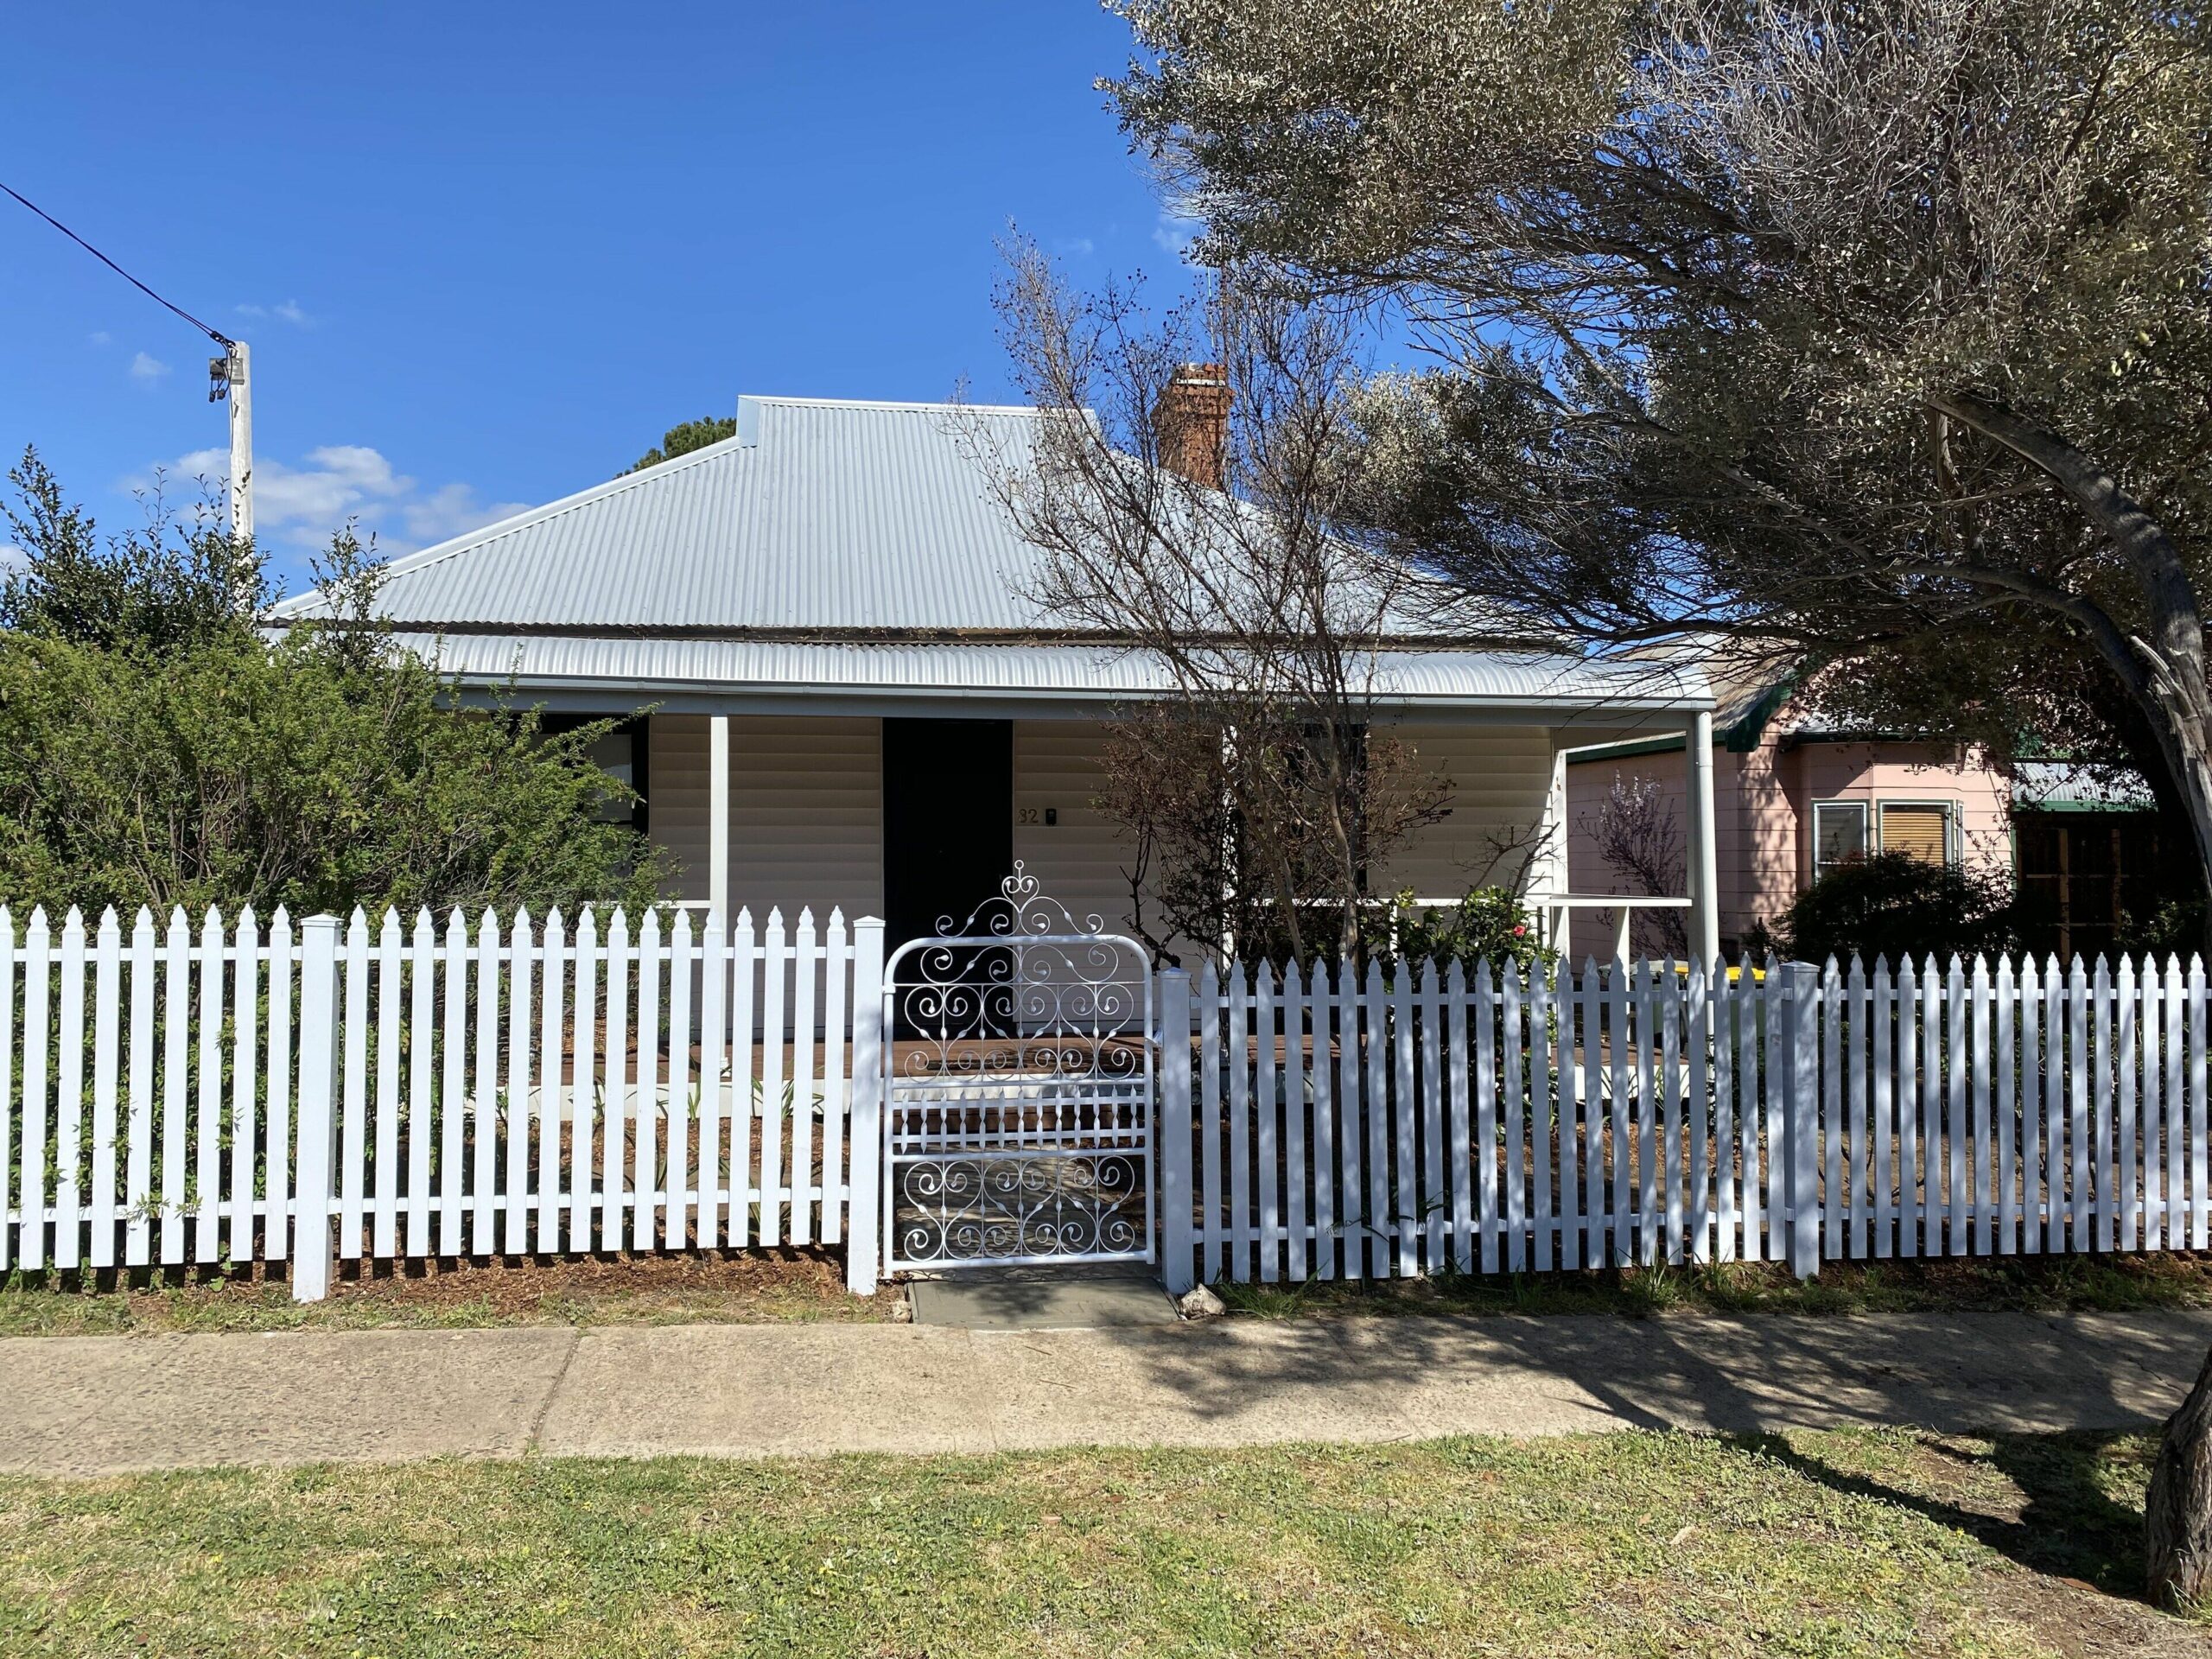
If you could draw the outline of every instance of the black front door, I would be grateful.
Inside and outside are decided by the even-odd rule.
[[[946,923],[957,932],[977,907],[996,894],[1012,868],[1013,793],[1011,722],[998,720],[886,719],[882,721],[887,950],[913,938],[935,935]]]

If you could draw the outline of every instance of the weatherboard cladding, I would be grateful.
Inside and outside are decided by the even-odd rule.
[[[990,466],[1020,467],[1039,417],[1027,409],[742,398],[736,437],[472,532],[392,563],[378,607],[406,636],[439,639],[445,668],[471,680],[512,676],[518,683],[992,690],[1097,697],[1165,690],[1157,664],[1114,646],[1039,641],[991,645],[943,637],[1066,632],[1027,597],[1039,588],[1044,553],[1021,539],[990,488]],[[1703,679],[1640,664],[1605,670],[1567,656],[1414,650],[1389,652],[1382,677],[1393,695],[1418,699],[1679,704],[1704,696]],[[281,607],[279,615],[313,616],[323,607],[318,594]]]

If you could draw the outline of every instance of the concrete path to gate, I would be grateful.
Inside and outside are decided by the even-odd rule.
[[[2126,1315],[1929,1314],[1859,1319],[1375,1318],[1136,1325],[1107,1329],[985,1331],[920,1325],[650,1327],[36,1338],[0,1340],[0,1471],[73,1476],[219,1465],[525,1455],[800,1457],[839,1452],[968,1453],[1084,1445],[1220,1446],[1296,1441],[1371,1442],[1467,1433],[1528,1436],[1643,1427],[1738,1431],[1906,1423],[1950,1432],[2119,1428],[2157,1422],[2181,1399],[2212,1341],[2212,1311]]]

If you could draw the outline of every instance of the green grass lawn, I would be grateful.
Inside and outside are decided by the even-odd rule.
[[[1643,1433],[1528,1443],[1462,1440],[1357,1448],[1055,1454],[769,1464],[554,1460],[170,1475],[79,1482],[0,1480],[0,1651],[11,1655],[950,1655],[1599,1654],[2025,1655],[2120,1643],[2129,1652],[2198,1651],[2202,1632],[2133,1603],[2145,1444],[2126,1437],[1941,1441],[1902,1433],[1808,1434],[1749,1441]]]

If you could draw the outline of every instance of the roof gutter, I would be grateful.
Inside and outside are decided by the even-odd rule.
[[[526,701],[560,709],[604,713],[648,707],[663,713],[814,713],[826,715],[906,713],[938,704],[979,717],[1024,711],[1054,718],[1098,718],[1117,707],[1171,700],[1178,693],[1164,689],[915,685],[795,687],[786,683],[647,680],[635,677],[523,677],[467,674],[454,677],[466,703]],[[1696,709],[1683,702],[1598,696],[1540,701],[1491,696],[1412,695],[1372,699],[1378,710],[1400,715],[1449,715],[1484,724],[1605,728],[1676,722]]]
[[[1065,629],[827,627],[816,626],[559,624],[447,620],[436,622],[385,618],[366,624],[305,614],[270,619],[272,631],[308,626],[339,632],[384,632],[417,635],[833,645],[988,645],[1007,646],[1070,645],[1133,651],[1151,648],[1140,635],[1092,630]],[[1519,635],[1472,641],[1462,634],[1393,633],[1381,645],[1355,648],[1381,653],[1421,651],[1478,651],[1500,654],[1565,656],[1557,641]],[[1247,636],[1228,633],[1189,635],[1187,645],[1202,649],[1234,650],[1255,643]],[[1260,645],[1294,643],[1287,638],[1259,639]]]

